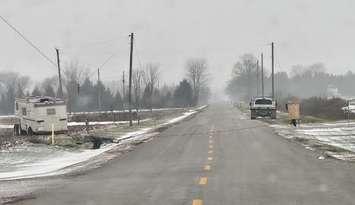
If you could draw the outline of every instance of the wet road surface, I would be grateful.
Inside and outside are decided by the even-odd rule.
[[[215,105],[191,119],[169,128],[153,140],[138,146],[135,150],[113,160],[101,167],[78,176],[64,177],[54,187],[50,186],[46,189],[34,194],[35,198],[19,202],[18,204],[31,204],[35,205],[48,204],[111,204],[134,205],[142,204],[161,205],[196,205],[267,204],[274,205],[323,204],[355,204],[355,164],[330,159],[318,160],[316,153],[276,135],[273,130],[264,123],[259,121],[252,121],[235,109],[227,105]]]

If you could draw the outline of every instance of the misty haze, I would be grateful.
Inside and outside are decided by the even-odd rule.
[[[144,1],[140,0],[60,0],[2,0],[0,7],[0,204],[183,204],[201,205],[212,204],[330,204],[353,204],[355,187],[355,97],[355,63],[352,58],[355,51],[355,2],[348,0],[281,1],[239,0],[206,1],[168,0]]]

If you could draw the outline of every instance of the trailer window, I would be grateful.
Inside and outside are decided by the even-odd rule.
[[[48,108],[47,111],[47,115],[55,115],[56,113],[56,112],[55,108]]]
[[[22,109],[22,115],[25,116],[27,115],[27,111],[25,107],[23,108]]]
[[[266,99],[257,99],[255,102],[255,104],[262,104],[271,105],[272,104],[272,100]]]

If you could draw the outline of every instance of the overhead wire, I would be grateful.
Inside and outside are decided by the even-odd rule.
[[[57,66],[57,64],[43,52],[42,52],[38,46],[37,46],[22,33],[14,26],[7,20],[2,16],[0,14],[0,19],[6,24],[14,31],[26,42],[34,49],[44,58],[53,65],[56,66]]]

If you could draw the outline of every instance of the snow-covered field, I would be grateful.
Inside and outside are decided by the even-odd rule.
[[[295,128],[289,125],[270,125],[274,127],[277,133],[286,138],[295,138],[302,139],[311,140],[327,145],[340,148],[348,151],[355,152],[355,122],[350,122],[341,121],[337,122],[327,123],[323,123],[301,124],[299,127]]]
[[[146,140],[150,135],[146,134],[154,130],[154,126],[137,130],[136,131],[127,133],[114,140],[117,143],[107,144],[96,150],[90,149],[78,150],[66,149],[62,147],[51,146],[36,144],[28,144],[15,147],[10,150],[6,150],[0,151],[0,181],[7,180],[30,178],[57,175],[66,173],[72,171],[69,167],[95,158],[108,151],[116,148],[124,143],[129,143],[138,140]],[[200,107],[200,108],[183,113],[182,115],[175,118],[169,119],[165,122],[156,126],[163,126],[179,122],[180,121],[197,112],[196,111],[205,107]]]
[[[101,111],[85,112],[75,112],[67,113],[68,115],[85,114],[96,114],[113,113],[118,113],[129,112],[129,110],[115,110],[111,111]],[[141,109],[137,112],[141,112],[158,111],[165,111],[176,110],[180,110],[184,108],[153,108],[155,109],[150,110],[152,109]]]
[[[127,124],[130,122],[128,121],[101,121],[99,122],[88,122],[88,125],[116,125]],[[87,124],[84,122],[69,122],[67,123],[68,127],[75,126],[84,126]],[[150,120],[152,120],[148,118],[146,119],[140,120],[140,122],[145,122]],[[133,123],[137,123],[137,121],[133,121]]]

